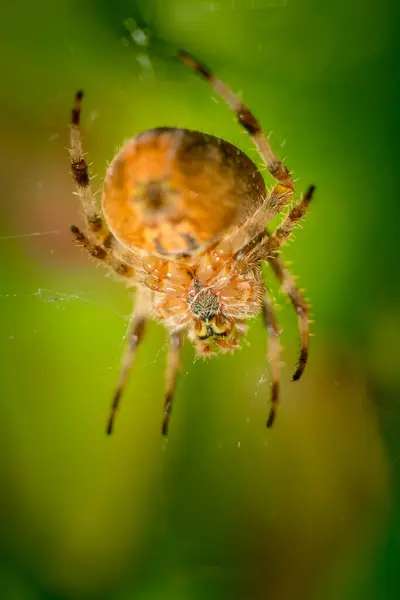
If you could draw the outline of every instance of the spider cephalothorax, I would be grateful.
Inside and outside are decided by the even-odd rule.
[[[313,186],[288,213],[273,235],[269,234],[264,227],[290,200],[294,192],[294,185],[289,171],[273,152],[256,119],[236,95],[208,69],[186,53],[180,52],[179,59],[202,76],[236,113],[239,122],[250,135],[269,172],[277,183],[267,195],[264,180],[256,166],[243,152],[228,142],[214,136],[184,129],[163,127],[143,132],[125,144],[110,164],[105,178],[101,209],[97,205],[90,187],[90,180],[82,149],[79,125],[82,92],[77,93],[72,114],[71,141],[71,157],[72,173],[86,213],[87,235],[75,226],[71,228],[77,241],[95,258],[105,263],[137,290],[135,313],[128,334],[128,344],[106,431],[111,434],[115,413],[138,345],[143,337],[146,322],[151,316],[163,323],[169,332],[167,379],[162,432],[167,433],[181,346],[185,335],[190,339],[199,355],[206,356],[216,351],[233,351],[248,328],[245,321],[261,312],[267,332],[271,367],[272,406],[266,426],[273,425],[279,394],[279,330],[269,295],[262,278],[261,263],[267,261],[296,310],[299,320],[301,339],[300,360],[293,379],[299,379],[304,369],[308,354],[308,305],[279,257],[280,246],[289,236],[294,226],[305,213],[313,193]]]
[[[195,279],[193,282],[193,297],[190,301],[190,308],[194,316],[198,318],[198,322],[203,322],[207,324],[207,332],[209,329],[211,333],[207,335],[213,335],[213,326],[211,324],[215,317],[221,310],[221,308],[218,296],[212,288],[204,285],[199,281]]]
[[[238,342],[246,330],[244,319],[255,315],[260,312],[263,285],[260,265],[236,260],[232,252],[232,247],[228,242],[223,242],[198,256],[177,262],[154,257],[147,257],[143,262],[143,270],[149,274],[145,276],[142,283],[154,292],[154,308],[156,317],[173,332],[186,327],[188,331],[188,337],[194,344],[199,355],[210,354],[218,350],[226,351],[238,348]]]

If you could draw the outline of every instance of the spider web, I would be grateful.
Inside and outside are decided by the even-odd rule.
[[[131,310],[129,314],[123,314],[113,308],[105,301],[91,296],[87,291],[73,293],[40,287],[30,292],[19,292],[15,293],[0,288],[0,300],[4,301],[16,299],[22,299],[26,302],[38,302],[45,305],[50,304],[54,305],[63,310],[67,309],[69,304],[77,302],[86,304],[98,307],[102,310],[117,317],[123,324],[124,331],[117,351],[120,352],[126,341],[127,334],[134,315]],[[0,242],[20,240],[60,234],[60,230],[52,230],[48,231],[36,231],[34,232],[0,236]],[[152,364],[157,362],[161,353],[168,347],[166,343],[158,349],[154,355],[154,359],[146,364]],[[113,365],[120,354],[116,354],[112,359]],[[109,277],[109,273],[104,271],[104,278]],[[9,339],[15,339],[12,334]]]

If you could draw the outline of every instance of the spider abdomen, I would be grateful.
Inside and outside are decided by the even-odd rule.
[[[255,164],[240,150],[228,142],[208,134],[178,128],[159,128],[147,131],[128,141],[113,160],[106,174],[103,196],[103,210],[108,225],[115,236],[128,248],[141,250],[147,253],[168,256],[191,256],[204,249],[235,226],[240,225],[261,205],[265,197],[265,183]]]

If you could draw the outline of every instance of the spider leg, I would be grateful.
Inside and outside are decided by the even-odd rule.
[[[164,412],[162,424],[162,433],[165,437],[168,433],[168,428],[172,407],[173,397],[175,389],[176,379],[180,364],[180,354],[183,342],[183,331],[172,333],[169,339],[169,346],[167,362],[166,381],[166,389],[164,405]]]
[[[178,59],[207,80],[217,94],[222,97],[231,109],[236,113],[238,122],[247,131],[271,175],[278,183],[271,192],[263,206],[258,212],[256,224],[265,223],[281,210],[284,205],[288,203],[294,192],[294,184],[290,173],[286,166],[280,161],[273,151],[266,136],[263,132],[260,125],[252,113],[241,100],[227,85],[213,74],[211,70],[185,51],[179,51]]]
[[[101,262],[102,262],[110,267],[120,276],[126,278],[132,278],[134,275],[134,269],[130,265],[114,256],[114,254],[107,249],[104,245],[99,245],[91,241],[78,227],[73,225],[71,229],[77,244],[85,249],[92,257]]]
[[[270,298],[267,290],[265,288],[262,307],[262,312],[264,324],[268,337],[268,359],[270,364],[272,381],[271,386],[271,407],[266,426],[271,427],[275,419],[277,407],[279,400],[279,383],[280,361],[280,354],[279,329]]]
[[[311,185],[300,199],[289,211],[281,223],[272,234],[263,228],[259,233],[246,223],[246,238],[240,237],[239,232],[235,232],[231,237],[231,243],[234,251],[234,255],[238,260],[251,253],[259,260],[267,260],[270,255],[274,255],[279,249],[282,244],[289,238],[295,225],[301,220],[307,211],[315,190],[315,186]]]
[[[72,112],[70,134],[70,147],[69,151],[71,160],[71,172],[77,188],[77,192],[81,200],[88,228],[91,235],[98,243],[102,243],[111,234],[104,220],[101,215],[101,211],[90,184],[90,178],[87,164],[84,158],[80,127],[80,122],[81,104],[83,97],[83,91],[79,90],[76,94]]]
[[[111,233],[101,215],[101,209],[98,205],[91,188],[88,168],[84,156],[82,145],[80,126],[80,117],[83,92],[78,90],[72,111],[70,141],[71,172],[77,187],[77,192],[81,200],[88,229],[88,236],[81,232],[78,227],[72,225],[71,230],[77,243],[88,251],[90,255],[108,265],[119,275],[130,279],[134,273],[131,264],[135,262],[135,257],[132,252],[123,251],[121,245]],[[123,254],[123,258],[118,257]]]
[[[124,356],[123,357],[121,371],[111,407],[107,425],[107,435],[112,434],[116,413],[118,409],[121,397],[126,385],[127,381],[137,349],[144,336],[146,323],[149,317],[151,304],[150,303],[149,291],[143,288],[138,288],[135,309],[135,313],[127,333],[127,343]]]
[[[299,222],[306,212],[310,203],[315,189],[314,186],[310,186],[303,197],[299,201],[288,213],[280,225],[272,235],[263,236],[260,247],[264,242],[265,246],[263,259],[267,260],[281,285],[281,289],[288,295],[298,316],[301,345],[299,361],[296,371],[293,376],[293,381],[299,380],[306,366],[308,357],[309,335],[309,307],[304,297],[296,285],[292,276],[285,267],[278,253],[280,247],[289,237],[295,225]]]
[[[268,256],[266,259],[280,283],[282,291],[287,294],[298,316],[300,335],[300,340],[301,344],[299,360],[297,368],[292,378],[293,382],[299,380],[305,368],[308,359],[309,337],[309,307],[305,298],[297,287],[292,275],[285,267],[281,258],[277,255],[273,256]]]
[[[309,334],[309,307],[305,298],[296,285],[293,277],[287,269],[279,255],[279,249],[271,248],[273,238],[267,230],[264,230],[254,238],[234,255],[235,260],[239,260],[245,262],[248,266],[255,265],[261,261],[267,261],[271,267],[280,284],[282,290],[289,298],[298,316],[301,346],[298,366],[292,378],[294,382],[300,378],[305,368],[308,356]]]
[[[300,199],[291,209],[272,235],[269,241],[269,246],[270,250],[276,250],[289,238],[294,227],[303,217],[307,211],[308,208],[315,190],[315,186],[310,186],[305,193]]]

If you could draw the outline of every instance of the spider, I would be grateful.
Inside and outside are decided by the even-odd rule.
[[[269,172],[277,183],[268,194],[262,175],[254,163],[240,150],[230,143],[212,135],[180,128],[160,127],[143,132],[128,141],[114,157],[106,173],[100,208],[94,196],[81,142],[80,116],[83,91],[77,92],[72,112],[70,157],[72,174],[83,206],[86,223],[86,233],[75,226],[70,227],[76,242],[96,260],[106,265],[136,290],[135,306],[127,335],[127,343],[107,425],[107,434],[112,433],[115,416],[137,349],[143,338],[148,320],[153,318],[163,323],[168,330],[169,338],[162,434],[167,435],[176,378],[180,364],[180,352],[185,336],[192,342],[198,355],[205,357],[219,351],[235,351],[247,329],[246,320],[261,313],[268,338],[268,356],[271,368],[271,407],[266,424],[269,428],[275,419],[279,396],[280,347],[278,325],[269,293],[262,276],[261,263],[267,261],[298,315],[301,343],[300,358],[292,380],[300,379],[307,361],[309,333],[309,311],[307,303],[280,257],[280,247],[289,237],[293,228],[305,214],[314,191],[313,185],[288,212],[272,235],[266,229],[266,224],[288,204],[294,193],[294,185],[290,172],[274,153],[256,118],[226,84],[188,53],[180,51],[177,56],[180,61],[203,77],[236,114],[239,124],[248,132]]]

